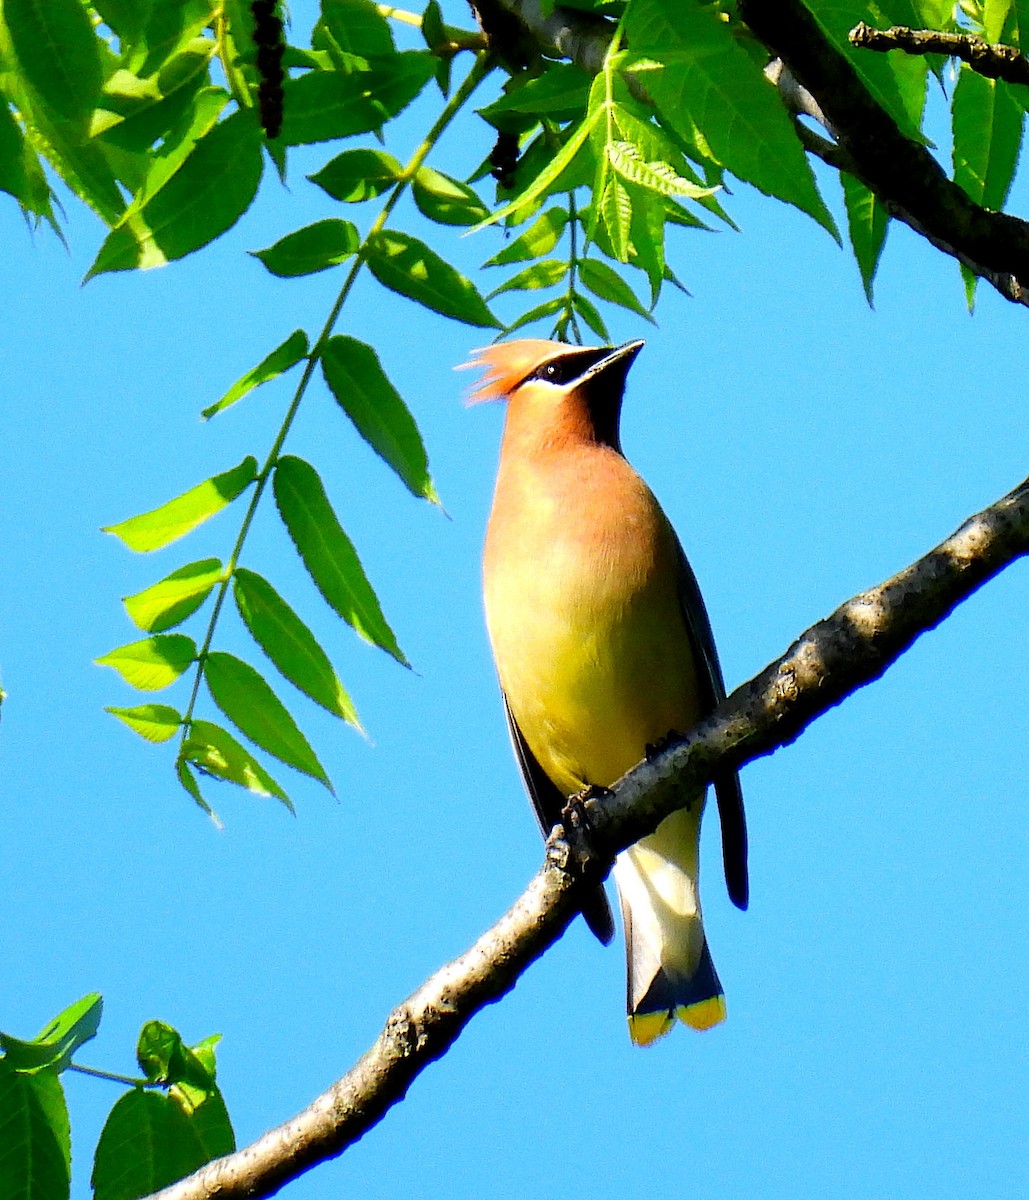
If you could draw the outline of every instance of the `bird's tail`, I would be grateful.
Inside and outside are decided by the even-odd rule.
[[[725,1019],[725,998],[706,943],[698,897],[699,830],[701,803],[694,803],[692,809],[680,810],[666,819],[654,833],[618,856],[614,869],[625,929],[627,956],[627,1004],[630,1035],[637,1045],[650,1044],[671,1029],[676,1018],[696,1029],[706,1029]]]

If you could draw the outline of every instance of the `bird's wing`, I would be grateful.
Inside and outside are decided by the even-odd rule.
[[[725,687],[710,621],[697,580],[680,544],[679,547],[679,592],[682,610],[696,662],[702,715],[707,715],[726,697]],[[713,781],[721,828],[724,869],[728,893],[733,903],[741,909],[746,909],[749,901],[748,846],[745,812],[738,771],[728,770],[715,776]]]
[[[546,774],[529,747],[514,718],[505,693],[503,698],[507,726],[518,764],[537,819],[544,837],[548,837],[554,826],[559,823],[568,800]],[[614,937],[614,927],[612,913],[603,887],[598,887],[583,905],[583,916],[592,932],[606,946]]]

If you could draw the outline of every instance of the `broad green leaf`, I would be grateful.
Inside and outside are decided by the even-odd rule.
[[[497,266],[532,260],[551,253],[563,234],[569,218],[566,209],[554,207],[541,214],[526,231],[485,262],[483,266]]]
[[[475,224],[489,215],[489,209],[473,189],[467,185],[427,166],[421,166],[412,182],[413,196],[417,206],[424,216],[441,224],[462,226]]]
[[[122,599],[130,618],[138,628],[151,633],[163,632],[181,623],[200,607],[211,591],[225,576],[219,559],[209,558],[185,566],[173,572],[157,583],[141,592]]]
[[[141,3],[137,0],[92,0],[92,4],[103,21],[118,37],[124,48],[132,45],[142,38],[146,26],[146,22],[153,0],[145,0]]]
[[[409,665],[382,613],[378,600],[368,581],[352,544],[340,525],[316,471],[308,462],[292,456],[283,456],[277,463],[273,478],[275,500],[282,519],[310,575],[329,605],[367,641],[382,648],[403,665]]]
[[[321,363],[326,382],[337,401],[367,442],[397,474],[415,496],[439,503],[439,499],[429,472],[425,447],[413,416],[385,374],[375,350],[367,344],[350,337],[336,335],[331,338],[322,350]]]
[[[220,1092],[215,1088],[192,1113],[176,1094],[136,1088],[121,1097],[113,1107],[103,1128],[96,1151],[92,1176],[95,1200],[136,1200],[180,1180],[213,1159],[231,1152],[236,1147],[231,1126]]]
[[[646,73],[646,87],[660,114],[679,135],[757,189],[800,207],[836,237],[835,225],[818,192],[806,155],[774,88],[765,78],[759,65],[736,40],[733,30],[714,7],[686,3],[669,5],[661,0],[637,0],[626,12],[625,34],[636,55],[651,56],[665,64],[664,69]]]
[[[309,352],[309,341],[305,331],[298,329],[258,364],[244,375],[214,404],[204,409],[200,415],[206,420],[230,407],[257,387],[278,377],[307,357]]]
[[[147,55],[139,69],[142,74],[152,74],[177,55],[214,20],[216,7],[221,7],[217,0],[177,0],[173,3],[152,0],[148,7],[145,35]]]
[[[604,322],[598,310],[586,296],[577,292],[571,298],[571,304],[576,313],[581,316],[590,329],[604,342],[610,342],[611,338]]]
[[[529,77],[519,86],[508,85],[508,90],[496,101],[478,112],[492,124],[496,115],[511,112],[531,115],[546,114],[556,119],[581,113],[586,104],[591,82],[590,75],[571,63],[549,63],[541,75]]]
[[[984,0],[983,9],[983,34],[986,40],[991,43],[1001,42],[1004,26],[1012,6],[1012,0]]]
[[[566,298],[562,296],[551,299],[523,314],[507,327],[507,331],[510,332],[536,321],[549,317],[559,312],[565,307]]]
[[[322,0],[321,8],[322,20],[340,50],[365,58],[395,54],[395,48],[389,24],[372,0]]]
[[[373,198],[395,185],[403,172],[403,167],[392,155],[380,150],[368,148],[361,148],[343,151],[313,175],[307,177],[334,198],[346,202],[358,202]]]
[[[149,638],[120,647],[94,660],[99,665],[110,666],[118,672],[127,683],[138,690],[156,691],[171,685],[186,671],[197,655],[197,648],[192,638],[181,634],[158,634]]]
[[[242,619],[257,643],[286,678],[322,707],[361,730],[361,726],[355,709],[328,657],[310,630],[272,586],[261,576],[244,568],[237,568],[233,580],[233,593]]]
[[[434,75],[436,58],[428,51],[406,51],[395,55],[381,65],[373,67],[372,93],[378,103],[385,107],[389,119],[395,117],[411,103]]]
[[[161,548],[184,536],[237,498],[257,478],[257,461],[249,455],[237,467],[211,478],[161,506],[103,530],[116,536],[135,552],[146,552]]]
[[[594,295],[633,312],[654,324],[654,319],[651,314],[640,302],[627,282],[608,264],[596,259],[585,259],[578,262],[578,274],[583,283]]]
[[[261,261],[269,272],[280,277],[292,277],[316,273],[340,264],[355,254],[360,244],[360,236],[355,226],[349,221],[331,218],[319,221],[291,233],[268,248],[250,253]]]
[[[182,748],[181,757],[185,762],[193,764],[204,773],[236,784],[255,794],[278,798],[292,812],[294,808],[287,795],[258,761],[225,729],[211,722],[194,719],[190,725],[189,735]]]
[[[102,73],[98,44],[84,5],[78,0],[4,0],[3,16],[8,28],[12,45],[25,77],[55,120],[71,123],[83,135],[100,90]]]
[[[868,303],[873,304],[873,283],[887,234],[889,218],[885,209],[876,196],[862,182],[845,172],[840,172],[840,178],[844,193],[850,239]]]
[[[0,1195],[6,1200],[67,1200],[70,1192],[70,1130],[67,1109],[59,1076],[52,1069],[32,1075],[16,1072],[4,1059],[0,1059]]]
[[[1021,148],[1024,111],[1012,96],[1010,88],[1002,82],[983,77],[966,66],[961,67],[952,101],[954,181],[962,187],[974,202],[992,210],[1001,210],[1008,196]]]
[[[103,1006],[102,997],[96,993],[90,993],[61,1012],[31,1041],[21,1040],[0,1032],[0,1047],[4,1052],[3,1063],[12,1070],[32,1072],[44,1069],[63,1070],[77,1049],[95,1036],[101,1019]]]
[[[388,117],[384,106],[375,99],[372,93],[372,72],[363,72],[347,75],[332,71],[312,71],[295,78],[285,79],[283,86],[283,125],[279,137],[285,145],[307,144],[336,139],[378,129]]]
[[[174,128],[170,129],[162,144],[149,160],[148,170],[137,194],[126,210],[118,224],[123,225],[141,213],[147,203],[161,191],[187,162],[202,139],[209,135],[230,97],[224,89],[210,87],[199,90]]]
[[[365,248],[365,259],[371,271],[384,286],[446,316],[473,326],[503,328],[490,311],[472,282],[441,258],[424,243],[408,234],[385,229],[368,237]]]
[[[261,675],[253,667],[225,651],[208,652],[204,665],[204,676],[213,699],[226,716],[253,742],[285,763],[323,783],[331,793],[333,788],[315,753],[288,711]]]
[[[536,262],[521,271],[490,294],[488,300],[507,291],[533,290],[553,286],[565,278],[569,269],[568,261],[550,259]]]
[[[239,111],[217,125],[201,139],[174,175],[134,216],[107,237],[85,279],[107,272],[159,266],[184,256],[210,243],[236,223],[252,202],[262,175],[261,132],[251,111]]]
[[[115,716],[147,741],[157,744],[170,740],[182,727],[182,718],[176,709],[165,705],[149,704],[133,707],[121,707],[107,706],[106,711]]]

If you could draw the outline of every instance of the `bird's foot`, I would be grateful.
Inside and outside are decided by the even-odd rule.
[[[600,799],[611,794],[610,789],[598,785],[590,784],[569,798],[562,812],[562,820],[569,826],[585,832],[590,830],[590,822],[586,806],[588,801]]]

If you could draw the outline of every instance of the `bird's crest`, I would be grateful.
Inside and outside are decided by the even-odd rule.
[[[544,362],[574,349],[566,344],[539,339],[523,339],[497,344],[474,350],[470,361],[461,365],[458,369],[485,368],[486,372],[475,388],[468,394],[466,401],[469,405],[494,400],[505,400],[519,383]]]

